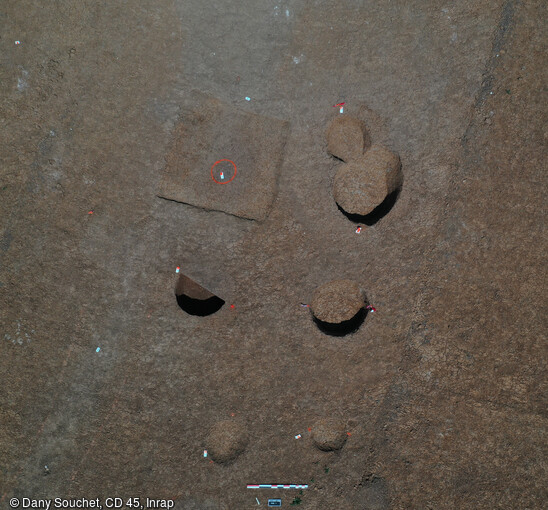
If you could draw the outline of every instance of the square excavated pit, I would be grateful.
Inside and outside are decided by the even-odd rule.
[[[218,210],[243,218],[262,220],[267,216],[276,194],[277,178],[289,129],[288,122],[245,112],[202,93],[196,92],[191,95],[190,106],[184,106],[179,121],[174,129],[173,140],[158,191],[159,197],[184,203],[210,210]]]

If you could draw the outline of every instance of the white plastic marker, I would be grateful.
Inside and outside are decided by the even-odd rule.
[[[259,502],[258,498],[256,498],[257,504],[260,505],[260,500]]]
[[[343,103],[339,103],[333,106],[335,107],[339,107],[339,110],[341,114],[344,112],[344,108],[343,107],[345,104],[345,102],[341,102]]]
[[[295,439],[300,439],[302,437],[301,434],[299,434],[295,436]]]
[[[101,347],[97,347],[96,350],[97,353],[100,352],[101,349],[99,348]]]
[[[358,226],[355,232],[358,234],[360,233],[362,229],[361,226]]]
[[[179,273],[180,272],[180,268],[178,265],[176,268],[176,273]]]
[[[250,101],[251,99],[251,98],[246,96],[245,99],[246,101]]]
[[[203,453],[204,458],[207,458],[208,454],[207,450],[204,450]]]
[[[249,489],[266,489],[264,488],[277,489],[279,488],[284,489],[307,489],[309,485],[305,484],[248,484],[247,487]]]
[[[368,305],[367,307],[366,305],[366,309],[372,311],[370,312],[374,313],[376,312],[376,308],[371,305]]]
[[[15,43],[15,45],[20,45],[21,44],[19,40],[16,40]]]
[[[224,179],[224,174],[222,171],[220,174],[220,178],[223,179]]]

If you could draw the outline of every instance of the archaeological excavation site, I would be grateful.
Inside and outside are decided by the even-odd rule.
[[[22,0],[2,4],[0,223],[0,510],[68,508],[110,510],[246,510],[275,507],[315,510],[542,510],[547,508],[548,417],[546,280],[546,7],[541,1],[496,0],[484,2],[326,0],[240,1],[158,0],[49,2]]]

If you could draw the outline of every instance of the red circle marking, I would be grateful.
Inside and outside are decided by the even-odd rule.
[[[233,180],[237,173],[237,168],[234,162],[228,159],[223,159],[216,161],[211,168],[211,174],[212,178],[216,183],[221,184],[227,184],[231,182]],[[213,173],[213,168],[219,163],[224,161],[228,161],[233,165],[234,169],[234,174],[231,179],[225,182],[220,182],[216,180]]]

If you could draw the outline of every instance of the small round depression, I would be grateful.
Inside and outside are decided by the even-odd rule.
[[[342,337],[356,332],[364,322],[369,310],[363,307],[351,319],[337,323],[332,323],[320,320],[313,316],[314,322],[323,333],[328,335]]]
[[[207,316],[216,313],[225,304],[224,300],[209,291],[185,275],[180,274],[175,291],[177,302],[180,308],[188,314],[198,316]]]
[[[348,213],[338,204],[337,205],[338,209],[350,220],[358,224],[364,224],[368,226],[373,226],[388,214],[394,206],[400,194],[401,188],[398,188],[387,196],[374,210],[365,215]]]
[[[403,182],[403,177],[401,161],[398,155],[386,147],[379,145],[373,145],[361,158],[353,160],[340,166],[333,181],[333,195],[338,207],[350,220],[372,226],[389,213],[394,206],[400,193]]]
[[[364,321],[368,313],[366,296],[357,283],[350,280],[333,280],[324,284],[315,290],[310,305],[310,309],[314,322],[323,333],[334,336],[344,336],[356,332]]]

